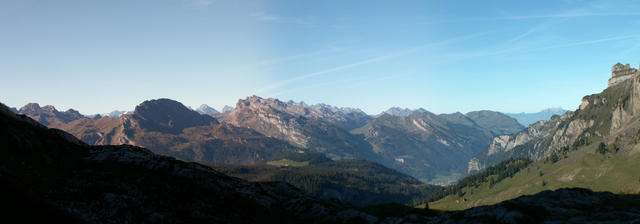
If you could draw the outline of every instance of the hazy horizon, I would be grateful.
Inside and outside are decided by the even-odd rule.
[[[72,108],[88,115],[116,110],[131,110],[146,99],[170,98],[192,107],[207,104],[219,111],[225,105],[234,106],[237,100],[252,95],[313,104],[324,103],[335,106],[359,108],[369,114],[377,114],[391,107],[423,108],[435,113],[447,113],[489,110],[512,113],[536,112],[553,106],[575,111],[583,96],[598,93],[606,87],[611,68],[617,61],[637,68],[640,63],[640,31],[634,29],[640,22],[640,5],[630,1],[562,1],[530,2],[494,1],[464,3],[427,1],[412,1],[393,4],[380,1],[357,2],[327,1],[316,2],[187,0],[90,2],[69,0],[60,2],[24,0],[7,0],[0,3],[0,75],[3,79],[0,102],[18,108],[29,102],[54,105],[61,110]]]

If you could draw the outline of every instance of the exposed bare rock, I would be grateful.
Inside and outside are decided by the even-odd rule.
[[[0,184],[3,196],[2,205],[22,205],[26,200],[32,205],[27,212],[20,208],[13,208],[17,213],[2,212],[3,220],[54,220],[74,223],[78,222],[99,223],[227,223],[338,222],[349,220],[369,222],[376,222],[378,218],[352,208],[332,202],[315,200],[289,185],[282,183],[252,183],[222,174],[208,167],[193,163],[188,163],[155,154],[146,149],[128,145],[114,146],[90,146],[69,141],[69,136],[39,125],[31,125],[38,122],[25,122],[9,115],[3,108],[0,112],[0,137],[2,145],[0,152]],[[28,213],[29,217],[17,217]]]
[[[579,109],[575,111],[570,111],[561,116],[553,116],[550,120],[537,122],[520,132],[512,135],[496,136],[490,143],[488,147],[469,161],[468,172],[473,172],[495,164],[505,159],[517,157],[523,157],[535,160],[541,159],[556,153],[564,151],[583,145],[591,143],[591,139],[595,137],[604,138],[606,144],[614,140],[618,144],[625,144],[633,138],[640,126],[637,121],[640,114],[640,77],[635,70],[617,63],[612,70],[612,78],[621,77],[626,77],[625,79],[612,84],[600,94],[587,95],[583,98]]]
[[[205,104],[203,104],[195,110],[197,112],[201,114],[208,115],[216,114],[220,113],[215,109]]]
[[[234,111],[215,115],[216,118],[239,127],[248,127],[265,135],[286,141],[297,147],[303,148],[308,151],[322,153],[334,159],[359,158],[378,161],[377,157],[368,143],[362,137],[350,134],[348,128],[358,123],[363,123],[359,119],[368,119],[368,117],[358,117],[365,115],[356,113],[345,114],[339,109],[325,105],[315,106],[310,106],[303,103],[285,102],[272,98],[264,99],[257,96],[251,96],[243,100],[239,100]]]
[[[29,103],[21,108],[17,113],[26,115],[39,122],[46,126],[54,124],[68,123],[69,122],[80,119],[85,117],[77,111],[72,109],[63,112],[56,110],[56,108],[50,105],[45,106],[41,107],[36,103]]]
[[[206,115],[202,115],[189,109],[180,103],[167,99],[146,101],[137,106],[135,111],[129,114],[124,114],[118,118],[104,117],[100,119],[80,119],[64,124],[50,126],[67,131],[88,144],[95,145],[112,145],[129,144],[148,148],[156,153],[172,156],[187,161],[199,161],[213,163],[248,164],[271,157],[300,150],[278,139],[267,137],[253,130],[220,123],[213,117]]]

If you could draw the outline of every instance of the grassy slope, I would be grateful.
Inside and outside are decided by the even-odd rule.
[[[429,204],[429,208],[444,210],[459,210],[477,206],[495,204],[502,201],[512,199],[522,195],[531,195],[541,191],[569,187],[580,187],[587,188],[597,191],[609,191],[615,193],[636,193],[640,188],[640,145],[615,153],[610,153],[603,155],[594,152],[598,144],[592,144],[575,151],[568,153],[567,157],[555,163],[545,160],[538,161],[523,169],[512,178],[507,178],[489,189],[489,183],[483,184],[477,188],[466,188],[464,196],[450,195],[440,200]]]

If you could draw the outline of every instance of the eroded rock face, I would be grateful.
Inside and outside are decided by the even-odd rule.
[[[86,143],[93,145],[114,145],[127,144],[146,147],[159,154],[171,156],[187,161],[200,161],[210,163],[250,164],[263,159],[292,152],[299,151],[296,147],[274,138],[270,138],[250,129],[220,123],[214,118],[208,115],[202,115],[186,107],[180,103],[169,99],[148,100],[139,105],[133,113],[123,115],[118,118],[105,117],[98,119],[80,119],[64,124],[52,126],[69,132]]]
[[[316,105],[310,106],[303,103],[285,102],[271,98],[266,99],[255,96],[251,96],[243,100],[239,100],[234,110],[226,113],[215,115],[219,120],[241,127],[248,127],[265,135],[286,141],[297,147],[303,148],[309,151],[323,153],[334,159],[360,158],[378,161],[369,144],[360,137],[348,133],[351,127],[361,125],[370,118],[359,110],[332,107],[327,105]]]
[[[638,129],[637,119],[640,114],[640,79],[635,72],[629,73],[628,66],[617,65],[613,70],[613,77],[626,76],[633,76],[605,89],[602,93],[585,96],[578,110],[568,112],[561,116],[554,116],[548,121],[541,121],[531,125],[524,130],[513,135],[498,136],[492,139],[488,147],[468,162],[468,172],[473,172],[495,164],[505,159],[517,157],[523,157],[535,160],[541,159],[563,150],[590,143],[590,139],[594,137],[601,137],[608,141],[612,141],[616,139],[630,139],[633,131]],[[621,144],[625,142],[617,142]]]
[[[218,114],[219,112],[215,109],[211,107],[206,104],[203,104],[195,110],[197,112],[201,114],[207,115]]]
[[[77,111],[72,109],[62,112],[57,110],[54,106],[49,105],[41,107],[36,103],[29,103],[21,108],[17,113],[26,115],[39,122],[46,126],[51,125],[66,123],[83,118],[86,117]]]

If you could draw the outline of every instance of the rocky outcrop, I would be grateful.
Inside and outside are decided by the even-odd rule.
[[[638,75],[638,70],[634,68],[631,68],[629,64],[623,65],[620,63],[616,63],[612,68],[612,76],[609,80],[608,83],[608,87],[610,87],[618,84],[623,82],[624,81],[632,78]]]
[[[604,138],[605,142],[618,141],[617,144],[625,144],[633,138],[640,126],[636,121],[640,112],[640,78],[634,74],[633,77],[609,87],[599,94],[595,94],[584,97],[578,110],[568,112],[561,116],[553,116],[549,121],[540,121],[531,125],[521,132],[511,135],[496,136],[485,149],[468,162],[468,172],[473,172],[495,164],[505,159],[517,157],[523,157],[535,160],[541,159],[553,154],[590,143],[593,138]],[[613,77],[630,75],[633,69],[617,64],[613,70]]]

